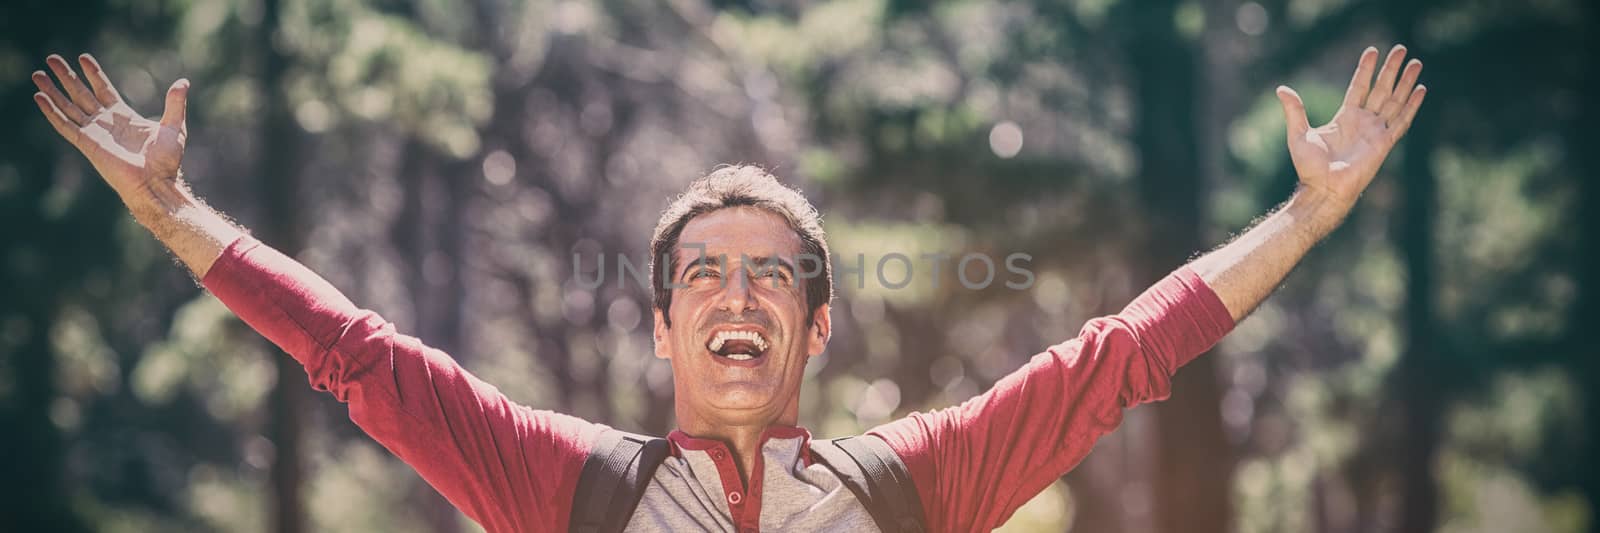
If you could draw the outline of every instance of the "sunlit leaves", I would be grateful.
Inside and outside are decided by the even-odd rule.
[[[1496,377],[1481,401],[1470,402],[1453,409],[1449,417],[1450,437],[1438,463],[1447,518],[1442,529],[1454,533],[1502,531],[1511,529],[1562,532],[1581,532],[1595,518],[1575,492],[1561,491],[1548,495],[1516,469],[1549,460],[1550,440],[1576,447],[1567,429],[1578,423],[1580,412],[1575,384],[1557,369],[1547,368],[1525,374],[1509,374]]]
[[[801,75],[829,60],[860,52],[879,37],[879,17],[884,10],[880,0],[831,0],[804,11],[797,24],[774,16],[751,16],[728,12],[720,13],[711,29],[712,35],[729,50],[734,50],[743,57],[769,64],[787,76]]]
[[[289,50],[301,55],[301,69],[293,79],[291,97],[298,102],[296,117],[302,126],[319,133],[333,127],[346,118],[396,125],[460,158],[477,153],[481,143],[475,128],[489,115],[489,58],[428,36],[410,20],[351,5],[326,6],[307,0],[301,9],[291,9],[285,28],[286,42],[302,43]]]
[[[224,419],[231,419],[257,407],[276,377],[267,355],[251,350],[242,350],[235,335],[230,335],[230,315],[220,302],[208,295],[202,295],[183,306],[175,315],[168,338],[147,345],[132,372],[131,381],[135,397],[152,406],[162,406],[184,391],[199,395],[212,415]]]

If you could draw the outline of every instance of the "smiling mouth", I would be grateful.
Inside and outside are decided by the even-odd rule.
[[[762,357],[769,347],[769,343],[760,332],[744,330],[723,330],[715,333],[707,343],[706,348],[718,356],[737,361],[748,361]]]

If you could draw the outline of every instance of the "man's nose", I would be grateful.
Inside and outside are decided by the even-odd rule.
[[[722,306],[726,311],[739,312],[754,308],[754,302],[750,294],[750,280],[748,271],[741,266],[728,269],[728,274],[725,278],[725,284],[722,288]]]

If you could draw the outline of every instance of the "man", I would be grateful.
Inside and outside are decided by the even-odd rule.
[[[223,303],[305,366],[312,384],[349,404],[350,416],[362,429],[412,466],[457,507],[491,531],[566,530],[585,460],[609,428],[560,414],[522,407],[370,311],[360,310],[314,273],[260,243],[189,193],[180,172],[188,81],[172,84],[160,122],[141,117],[124,102],[91,55],[78,57],[87,85],[59,55],[46,59],[61,88],[42,71],[33,73],[36,102],[56,131],[81,151],[130,209]],[[1376,48],[1364,50],[1339,112],[1330,123],[1311,129],[1298,94],[1284,86],[1277,90],[1288,124],[1288,144],[1301,185],[1289,200],[1231,243],[1182,267],[1141,295],[1119,314],[1090,321],[1077,337],[1049,348],[983,394],[957,407],[896,420],[857,437],[888,448],[908,472],[927,528],[934,531],[990,530],[1088,454],[1096,438],[1115,428],[1125,407],[1167,397],[1173,371],[1214,344],[1271,292],[1304,254],[1342,221],[1411,122],[1424,97],[1416,59],[1402,69],[1406,49],[1396,45],[1380,68]],[[653,473],[627,523],[632,530],[870,530],[876,525],[865,505],[833,469],[818,463],[807,431],[796,426],[805,361],[823,352],[829,338],[832,283],[819,216],[806,200],[759,169],[729,166],[697,181],[664,212],[652,240],[652,256],[666,259],[653,269],[655,355],[672,363],[678,430],[670,434],[670,454]],[[822,259],[807,269],[803,258]]]

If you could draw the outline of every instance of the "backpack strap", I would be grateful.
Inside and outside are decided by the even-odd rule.
[[[574,496],[570,513],[570,531],[576,533],[618,533],[624,530],[656,470],[671,451],[667,440],[607,428],[598,438],[582,468]]]
[[[885,533],[921,533],[926,531],[920,499],[906,467],[898,455],[881,439],[868,436],[854,436],[812,442],[811,449],[817,459],[835,473],[866,507],[879,529]]]

